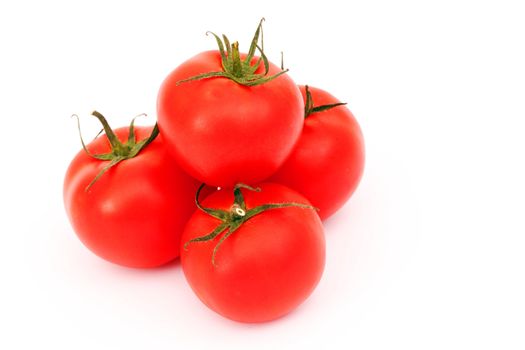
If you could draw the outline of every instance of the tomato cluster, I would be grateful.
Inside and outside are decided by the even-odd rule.
[[[102,124],[105,134],[83,147],[70,164],[64,181],[64,202],[69,219],[80,240],[97,255],[111,262],[129,267],[146,268],[160,266],[180,256],[184,273],[189,284],[204,304],[225,317],[242,322],[261,322],[276,319],[291,311],[309,296],[321,278],[325,260],[325,242],[322,222],[344,205],[359,183],[364,168],[364,142],[358,123],[347,107],[326,91],[306,86],[297,86],[284,69],[269,62],[263,50],[261,20],[247,53],[240,53],[238,43],[212,33],[220,49],[198,54],[183,63],[167,76],[160,89],[157,102],[158,122],[154,127],[135,127],[133,120],[129,127],[113,130],[99,112],[92,113]]]

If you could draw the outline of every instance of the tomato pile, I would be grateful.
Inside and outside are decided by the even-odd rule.
[[[72,161],[65,176],[64,189],[65,208],[73,228],[80,239],[91,251],[110,262],[133,268],[151,268],[165,264],[179,257],[185,277],[195,293],[209,308],[226,317],[241,322],[262,322],[279,318],[294,309],[310,295],[321,278],[325,261],[325,241],[322,221],[336,212],[350,197],[359,183],[364,167],[364,143],[359,125],[347,107],[327,92],[317,88],[296,85],[282,65],[278,67],[268,60],[263,49],[261,19],[247,53],[240,53],[238,43],[212,33],[219,50],[202,52],[182,63],[165,78],[158,94],[157,106],[158,118],[154,127],[129,126],[113,130],[103,115],[95,111],[93,115],[102,123],[104,134],[86,145],[82,139],[82,149]]]

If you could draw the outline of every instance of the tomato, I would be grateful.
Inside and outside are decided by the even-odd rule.
[[[202,52],[181,64],[167,76],[160,89],[157,102],[158,124],[168,146],[183,169],[201,181],[213,186],[232,186],[237,183],[257,183],[272,175],[284,162],[298,139],[302,128],[303,105],[299,89],[285,72],[266,60],[262,51],[263,60],[253,55],[257,43],[258,31],[247,54],[239,54],[237,43],[230,44],[226,41],[228,53],[223,50]],[[206,77],[206,73],[215,73]]]
[[[302,195],[282,185],[269,183],[262,183],[259,192],[236,188],[234,196],[230,190],[223,189],[208,196],[203,202],[203,210],[197,210],[189,220],[182,236],[181,260],[184,274],[192,289],[204,304],[225,317],[242,322],[263,322],[281,317],[298,306],[311,294],[321,277],[325,260],[325,242],[322,224],[317,214]]]
[[[273,177],[270,181],[281,183],[301,193],[310,200],[313,205],[320,209],[319,214],[322,219],[326,219],[337,211],[350,197],[359,183],[363,173],[365,157],[364,141],[361,130],[353,114],[334,97],[327,92],[317,88],[310,87],[311,99],[316,106],[305,119],[303,130],[298,142],[289,158]],[[306,88],[302,85],[300,89],[306,104]],[[333,104],[338,104],[325,110],[321,107]],[[322,111],[314,111],[317,107]],[[310,102],[309,109],[313,108]]]
[[[64,184],[64,200],[67,213],[74,230],[82,242],[97,255],[111,262],[130,267],[146,268],[162,265],[178,257],[180,239],[184,225],[194,210],[193,197],[198,184],[180,169],[167,151],[160,134],[134,157],[122,160],[103,174],[101,172],[111,162],[93,158],[84,151],[80,151],[72,161],[66,173]],[[108,154],[112,148],[105,135],[97,138],[86,147],[91,154]],[[134,127],[137,144],[146,139],[152,132],[152,127]],[[120,128],[115,130],[113,135],[123,144],[129,135],[129,128]],[[102,174],[94,183],[93,180],[100,174]],[[106,134],[114,132],[109,129]]]

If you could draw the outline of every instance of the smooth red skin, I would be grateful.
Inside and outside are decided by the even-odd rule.
[[[363,173],[365,160],[365,151],[364,142],[361,130],[356,119],[346,106],[339,106],[322,112],[313,113],[305,119],[303,130],[298,142],[290,156],[270,181],[281,183],[301,193],[313,203],[319,210],[320,217],[324,220],[341,208],[354,192],[359,183]],[[341,102],[327,92],[317,88],[309,86],[315,106]],[[299,86],[305,100],[305,86]]]
[[[269,177],[283,164],[299,137],[303,123],[303,102],[298,88],[287,73],[269,82],[253,87],[246,87],[224,77],[204,79],[176,85],[178,81],[203,73],[222,70],[219,51],[207,51],[197,55],[178,66],[164,81],[159,92],[157,106],[159,127],[168,145],[184,170],[201,181],[213,186],[232,186],[238,183],[256,183]],[[270,63],[269,76],[278,73],[281,69]]]
[[[145,268],[160,266],[178,257],[180,240],[184,225],[195,209],[193,197],[199,184],[182,171],[166,150],[160,134],[154,141],[145,148],[135,157],[121,162],[109,170],[86,192],[85,188],[97,174],[108,162],[94,159],[81,150],[72,161],[67,171],[64,183],[64,197],[65,207],[71,223],[80,240],[93,252],[105,260],[128,267]],[[91,153],[105,153],[110,151],[109,143],[106,137],[101,136],[87,146]],[[135,127],[137,140],[149,137],[152,127]],[[114,130],[121,141],[127,140],[128,127]]]
[[[223,316],[239,322],[261,322],[273,320],[286,314],[298,306],[310,295],[321,278],[325,261],[325,244],[323,228],[320,219],[314,210],[294,207],[269,210],[254,217],[248,221],[223,242],[216,255],[215,266],[211,262],[213,249],[222,235],[217,236],[213,241],[192,243],[185,249],[181,247],[181,258],[183,271],[191,287],[204,304]],[[243,191],[248,209],[261,204],[270,203],[290,202],[309,203],[303,196],[283,185],[266,183],[261,185],[262,192]],[[218,225],[219,221],[200,211],[196,211],[188,222],[182,237],[181,244],[201,235],[209,233]],[[230,190],[223,189],[212,194],[203,201],[203,206],[228,210],[233,202],[233,195]]]

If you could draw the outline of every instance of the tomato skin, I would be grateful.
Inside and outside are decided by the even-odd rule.
[[[298,142],[290,156],[276,174],[272,176],[271,181],[281,183],[301,193],[310,200],[313,205],[320,209],[318,213],[323,220],[329,217],[342,207],[351,196],[359,183],[363,173],[365,158],[365,150],[363,136],[357,120],[346,106],[339,106],[325,111],[312,113],[305,120],[303,130]],[[341,102],[327,92],[317,88],[309,87],[315,106],[331,104]],[[306,101],[305,87],[300,85],[301,94]]]
[[[273,320],[286,314],[303,302],[312,292],[320,279],[324,268],[325,256],[325,244],[323,228],[320,219],[314,210],[294,207],[269,210],[251,218],[222,243],[217,252],[214,266],[211,261],[213,249],[222,235],[217,236],[211,241],[190,243],[186,249],[181,248],[181,258],[183,271],[191,287],[204,304],[225,317],[241,322],[261,322]],[[258,205],[270,203],[295,202],[308,204],[307,200],[300,194],[282,185],[269,183],[260,184],[261,192],[243,191],[248,209]],[[200,211],[196,211],[187,223],[182,237],[181,245],[194,238],[210,232],[219,224],[218,220]],[[230,191],[223,189],[212,194],[203,201],[203,206],[228,210],[233,202],[233,195]]]
[[[193,196],[199,184],[183,172],[169,154],[163,144],[162,136],[158,135],[156,139],[142,150],[136,157],[125,160],[110,169],[86,192],[86,187],[108,162],[94,159],[81,150],[72,161],[66,173],[64,184],[64,201],[67,214],[75,232],[83,243],[95,254],[108,261],[128,267],[145,268],[160,266],[178,257],[180,237],[185,223],[194,210]],[[91,153],[105,153],[111,150],[106,136],[100,136],[87,146]],[[137,141],[149,137],[152,127],[135,127]],[[123,143],[127,140],[128,128],[115,129],[115,134]]]
[[[183,169],[202,182],[215,186],[232,186],[238,183],[257,183],[272,175],[283,163],[292,150],[301,132],[303,121],[303,104],[299,89],[287,74],[260,85],[249,87],[241,85],[227,78],[221,77],[211,78],[177,84],[181,80],[203,73],[222,70],[220,55],[218,51],[206,51],[197,55],[178,66],[165,80],[160,89],[157,102],[158,121],[159,127],[170,149]],[[280,72],[279,68],[270,63],[269,76]],[[262,66],[257,72],[262,73]]]

